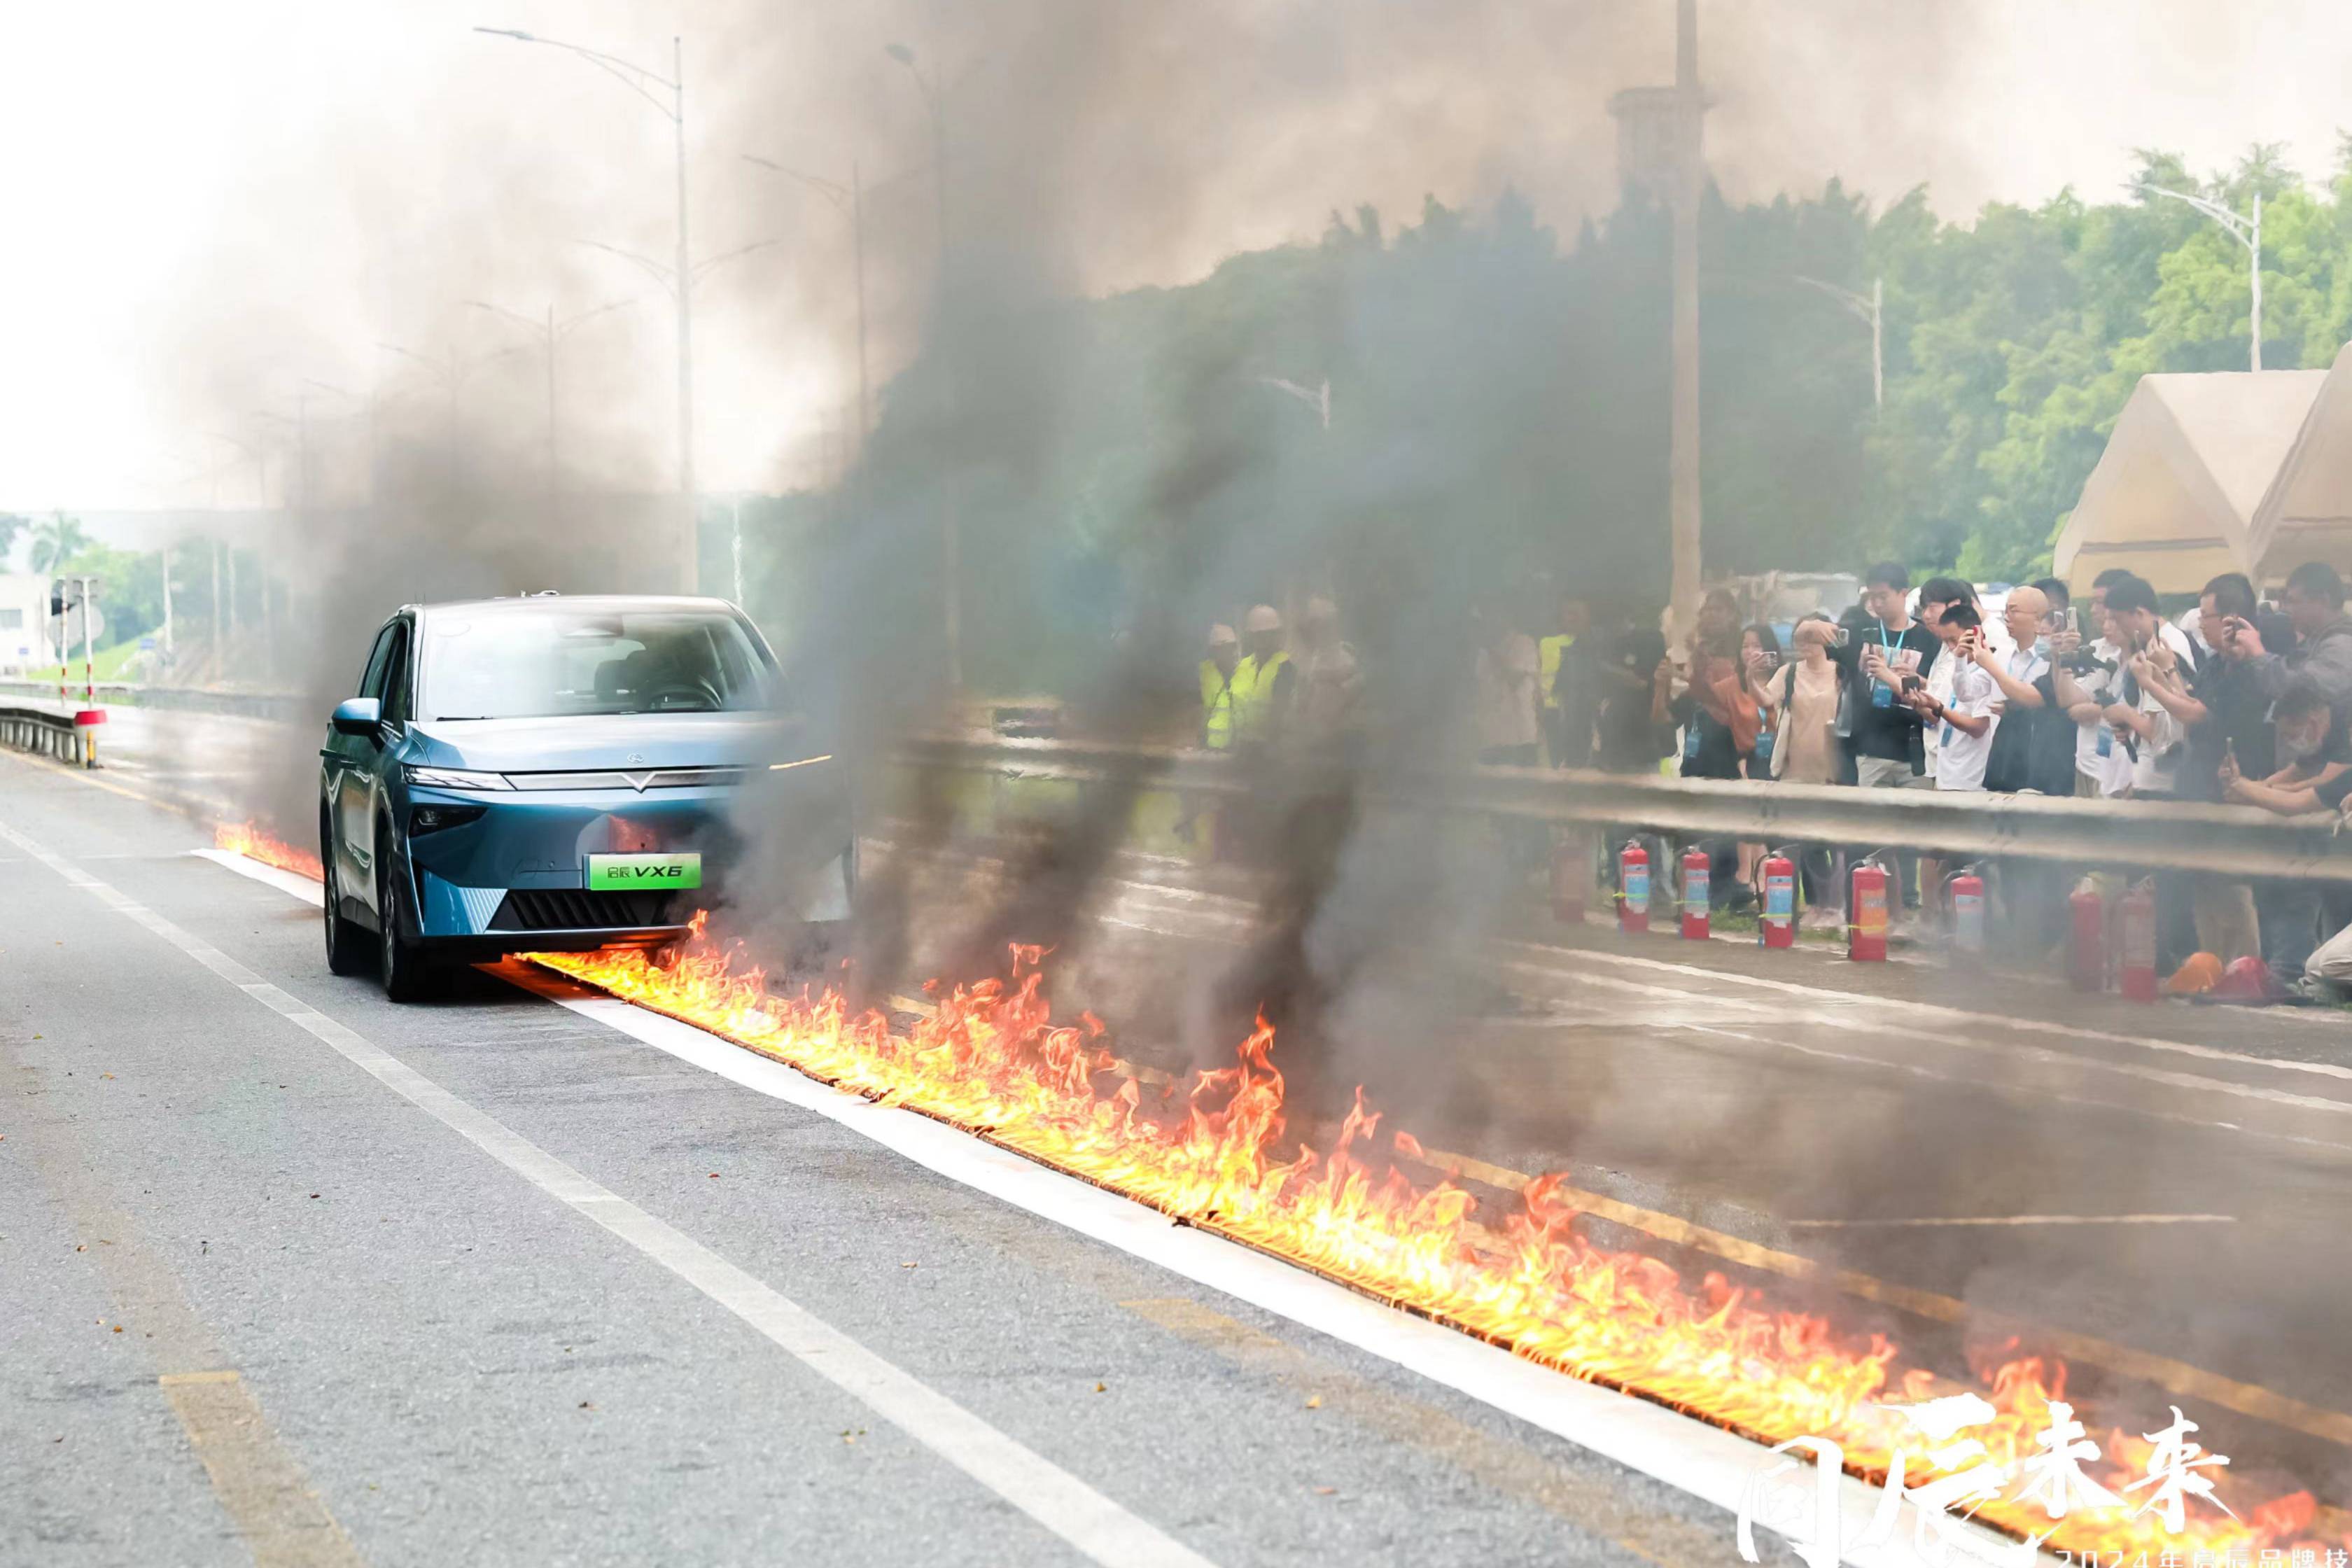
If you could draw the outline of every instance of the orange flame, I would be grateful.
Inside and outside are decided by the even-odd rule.
[[[240,824],[218,824],[215,831],[215,847],[238,854],[314,880],[323,881],[323,868],[317,856],[284,842],[251,819]]]
[[[1358,1098],[1328,1155],[1305,1147],[1283,1161],[1284,1083],[1272,1060],[1273,1029],[1261,1018],[1231,1067],[1198,1074],[1178,1113],[1163,1120],[1142,1111],[1139,1084],[1097,1041],[1103,1026],[1087,1015],[1075,1026],[1052,1025],[1035,947],[1013,947],[1013,980],[950,989],[930,1015],[899,1034],[879,1012],[853,1017],[838,992],[771,994],[758,967],[736,973],[730,953],[695,943],[667,958],[633,951],[527,956],[539,964],[702,1027],[840,1088],[940,1119],[1033,1158],[1572,1374],[1649,1397],[1772,1443],[1808,1434],[1837,1441],[1855,1474],[1882,1478],[1903,1432],[1888,1406],[1959,1392],[1964,1384],[1896,1363],[1897,1347],[1882,1335],[1841,1340],[1825,1318],[1772,1308],[1760,1295],[1709,1272],[1695,1291],[1663,1260],[1593,1246],[1551,1174],[1534,1181],[1498,1229],[1475,1220],[1475,1197],[1449,1180],[1421,1187],[1399,1169],[1368,1164],[1381,1117]],[[2072,1513],[2052,1539],[2061,1548],[2151,1552],[2301,1545],[2315,1511],[2308,1492],[2261,1503],[2230,1495],[2235,1520],[2206,1505],[2176,1537],[2152,1514],[2131,1515],[2145,1489],[2120,1510]],[[1999,1366],[1978,1390],[1999,1413],[1991,1426],[1970,1429],[1997,1460],[2013,1466],[2039,1450],[2051,1399],[2063,1398],[2064,1367],[2026,1356]],[[2036,1506],[2013,1495],[1980,1509],[1978,1518],[2021,1536],[2054,1528]],[[2116,1493],[2140,1474],[2147,1445],[2112,1434],[2101,1481]],[[1396,1134],[1391,1147],[1418,1151],[1409,1134]]]

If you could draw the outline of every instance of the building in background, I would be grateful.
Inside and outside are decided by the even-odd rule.
[[[22,677],[28,669],[50,662],[52,651],[47,645],[47,578],[29,574],[0,574],[0,678]]]

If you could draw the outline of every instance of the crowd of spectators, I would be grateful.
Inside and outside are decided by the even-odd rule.
[[[1467,725],[1479,763],[1788,784],[2241,805],[2283,814],[2342,812],[2352,787],[2352,626],[2339,574],[2320,562],[2297,567],[2270,606],[2243,574],[2216,576],[2179,619],[2168,619],[2150,584],[2122,569],[2100,573],[2083,604],[2055,577],[1986,594],[1958,576],[1933,575],[1915,587],[1904,564],[1883,562],[1865,572],[1858,603],[1775,625],[1743,620],[1728,590],[1709,592],[1680,647],[1629,615],[1609,619],[1573,594],[1558,600],[1549,629],[1529,628],[1496,601],[1477,608],[1467,671]],[[1276,736],[1328,749],[1355,742],[1363,679],[1328,600],[1307,600],[1293,628],[1268,605],[1249,611],[1240,633],[1217,626],[1201,666],[1202,743],[1247,752]],[[2159,965],[2168,974],[2203,952],[2197,974],[2257,958],[2279,990],[2352,985],[2352,903],[2311,882],[2161,872],[2155,878]],[[2063,942],[2067,885],[2059,868],[2012,860],[1993,879],[2005,925],[2044,952]],[[1949,918],[1945,890],[1960,861],[1908,853],[1879,857],[1892,875],[1897,924],[1935,929]],[[1865,847],[1796,846],[1808,921],[1843,925],[1847,867]],[[1718,843],[1713,887],[1733,905],[1752,901],[1767,845]],[[1532,865],[1539,842],[1509,844],[1516,865]]]
[[[1730,593],[1709,594],[1684,646],[1670,649],[1656,630],[1630,624],[1593,630],[1586,604],[1564,601],[1558,632],[1539,645],[1544,755],[1556,766],[1864,787],[2233,803],[2284,813],[2341,811],[2352,790],[2352,630],[2342,578],[2324,563],[2291,573],[2275,606],[2264,606],[2243,574],[2217,576],[2179,620],[2168,619],[2148,583],[2121,569],[2099,574],[2084,605],[2055,577],[2011,587],[1989,608],[1969,582],[1942,575],[1914,584],[1900,563],[1871,566],[1856,605],[1800,616],[1783,637],[1768,624],[1743,625]],[[2199,952],[2219,962],[2260,957],[2279,988],[2320,989],[2352,979],[2352,906],[2312,884],[2183,874],[2157,877],[2159,965],[2168,974]],[[2063,932],[2065,886],[2045,867],[2011,864],[2001,892],[2008,921],[2045,949]],[[1890,856],[1902,919],[1934,928],[1948,917],[1942,894],[1956,861]],[[1843,923],[1843,850],[1815,846],[1801,852],[1804,886],[1816,920]],[[1764,846],[1725,849],[1716,882],[1734,902],[1748,898]]]

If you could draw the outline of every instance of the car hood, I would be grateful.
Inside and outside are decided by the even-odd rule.
[[[734,765],[761,767],[772,762],[797,760],[809,753],[801,720],[768,712],[670,713],[493,720],[433,720],[410,725],[411,763],[499,773]]]

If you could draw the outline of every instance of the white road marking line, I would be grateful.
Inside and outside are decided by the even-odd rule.
[[[1822,1229],[1997,1226],[2218,1224],[2237,1223],[2237,1216],[2204,1214],[2142,1214],[2109,1215],[2028,1215],[1862,1219],[1801,1219],[1781,1222],[1790,1228]]]
[[[242,875],[285,891],[316,908],[323,908],[323,884],[296,873],[266,864],[236,852],[219,848],[198,848],[187,852],[193,857],[207,859]]]
[[[1939,1042],[1953,1048],[1984,1052],[2041,1066],[2103,1072],[2179,1089],[2216,1093],[2335,1115],[2352,1115],[2352,1102],[2131,1063],[2106,1061],[2047,1047],[2004,1043],[1948,1033]],[[1801,1053],[1875,1065],[1895,1070],[1946,1077],[1916,1064],[1858,1054],[1835,1052],[1710,1026],[1687,1024],[1679,1026]],[[1692,1000],[1691,994],[1623,979],[1597,975],[1565,976],[1538,964],[1515,963],[1507,966],[1519,973],[1541,975],[1556,983]],[[1831,1026],[1842,1032],[1918,1041],[1919,1033],[1881,1025],[1838,1019]],[[1951,1078],[1992,1091],[2013,1087],[1956,1075]],[[2178,1120],[2202,1120],[2118,1103],[2116,1107]],[[2058,1091],[2016,1088],[2017,1092],[2063,1100],[2074,1099]],[[2208,1121],[2206,1124],[2238,1131],[2237,1124]]]
[[[1404,1368],[1717,1507],[1735,1511],[1766,1452],[1760,1446],[1703,1421],[1553,1371],[1444,1326],[1405,1313],[1288,1263],[1170,1218],[1140,1204],[1062,1173],[918,1112],[882,1105],[820,1083],[790,1067],[694,1026],[512,961],[486,968],[572,1011],[745,1088],[824,1116],[950,1180]],[[1907,1529],[1898,1529],[1894,1544],[1850,1552],[1842,1560],[1856,1568],[1917,1568]],[[1859,1536],[1880,1494],[1847,1475],[1839,1490],[1850,1540]],[[1994,1550],[2016,1546],[1987,1531],[1979,1537]]]
[[[2352,1081],[2352,1067],[2333,1063],[2252,1056],[2153,1036],[2123,1035],[2028,1017],[1982,1013],[1940,1005],[1875,997],[1855,993],[1583,948],[1554,950],[1527,943],[1508,942],[1502,944],[1533,955],[1616,964],[1805,997],[1818,1001],[1879,1010],[1898,1009],[1907,1021],[1927,1018],[1955,1024],[1994,1024],[2007,1028],[2150,1050],[2171,1052],[2233,1065],[2305,1073]]]
[[[1941,1037],[1947,1046],[2092,1072],[2105,1072],[2184,1089],[2215,1092],[2332,1114],[2352,1114],[2351,1102],[2047,1048],[2000,1043],[1957,1030]],[[1851,994],[1582,950],[1543,950],[1511,942],[1505,948],[1543,952],[1547,961],[1503,959],[1492,963],[1498,971],[1581,988],[1596,988],[1689,1004],[1709,1000],[1691,990],[1596,974],[1565,973],[1556,960],[1592,958],[1759,985],[1821,1001],[1898,1005]],[[1863,1054],[1836,1052],[1710,1026],[1680,1023],[1675,1028],[1974,1088],[1994,1093],[2005,1092],[2073,1104],[2084,1104],[2221,1131],[2246,1131],[2241,1124],[2123,1102],[2010,1086]],[[2140,1045],[2152,1044],[2246,1065],[2303,1068],[2352,1077],[2352,1069],[2252,1058],[2169,1042],[2144,1041],[1904,1002],[1906,1013],[2037,1029]],[[1097,922],[1174,940],[1213,940],[1145,921],[1101,914]],[[1917,1031],[1842,1017],[1833,1022],[1839,1030],[1914,1039]],[[2263,1130],[2258,1135],[2334,1151],[2350,1146],[2327,1140]]]
[[[590,990],[516,960],[484,970],[733,1084],[819,1114],[951,1181],[1412,1372],[1727,1511],[1737,1511],[1766,1453],[1760,1446],[1692,1416],[1559,1373],[1439,1324],[1400,1311],[1314,1274],[1192,1226],[1180,1226],[1140,1204],[1059,1173],[919,1113],[870,1102],[688,1024]],[[1839,1479],[1843,1539],[1861,1536],[1880,1494],[1849,1475]],[[1906,1528],[1885,1547],[1851,1551],[1841,1560],[1853,1568],[1921,1568]],[[2014,1549],[2014,1543],[1972,1524],[1963,1526],[1990,1550]]]
[[[338,1022],[314,1010],[211,945],[1,822],[0,837],[49,867],[58,876],[151,931],[334,1050],[518,1174],[688,1282],[815,1372],[1105,1568],[1148,1564],[1174,1568],[1210,1568],[1208,1561],[722,1258],[552,1156]]]

